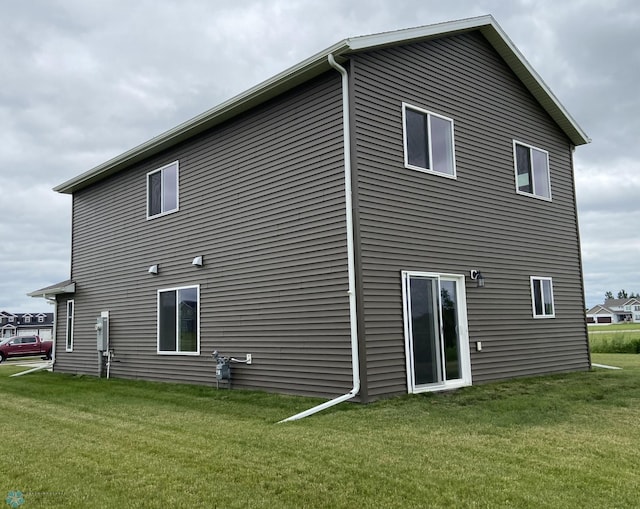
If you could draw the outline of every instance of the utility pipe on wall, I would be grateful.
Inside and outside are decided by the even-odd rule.
[[[297,420],[304,418],[348,400],[354,397],[359,393],[360,387],[359,359],[355,283],[355,266],[354,239],[351,173],[351,146],[350,127],[348,75],[346,69],[337,63],[331,53],[328,57],[329,64],[341,74],[342,80],[343,121],[344,159],[345,193],[348,274],[348,288],[350,319],[350,328],[352,363],[353,381],[353,387],[351,391],[343,395],[307,410],[280,421],[285,422]]]

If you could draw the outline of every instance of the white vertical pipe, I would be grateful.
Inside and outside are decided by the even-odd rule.
[[[287,422],[301,419],[348,400],[354,397],[359,393],[360,387],[359,357],[358,342],[355,279],[355,262],[353,218],[351,162],[351,149],[348,78],[348,72],[336,62],[332,54],[328,54],[329,64],[341,74],[342,80],[343,126],[344,164],[345,188],[345,196],[347,243],[348,285],[350,320],[351,353],[352,359],[353,387],[351,391],[343,395],[280,421]]]

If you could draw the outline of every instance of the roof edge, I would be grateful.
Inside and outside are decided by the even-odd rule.
[[[349,49],[345,39],[328,48],[212,108],[93,168],[53,188],[57,192],[69,194],[120,170],[124,167],[148,157],[220,123],[288,90],[305,81],[330,69],[327,58],[328,54],[340,55]]]
[[[26,294],[28,296],[38,298],[47,298],[58,295],[63,294],[71,294],[75,293],[76,286],[74,281],[67,280]]]
[[[554,94],[541,77],[534,69],[494,18],[490,16],[490,23],[480,30],[500,55],[548,113],[567,135],[575,146],[591,143],[591,139],[583,130]]]
[[[89,170],[53,188],[57,192],[70,194],[101,180],[133,164],[156,154],[254,107],[330,69],[327,55],[332,54],[336,57],[367,50],[379,49],[384,47],[475,30],[479,30],[553,119],[562,129],[574,145],[582,145],[592,141],[588,137],[520,52],[491,15],[476,17],[370,35],[359,36],[343,40],[214,107]]]

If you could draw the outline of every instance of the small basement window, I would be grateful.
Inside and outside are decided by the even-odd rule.
[[[153,171],[147,174],[147,217],[151,218],[170,213],[178,210],[178,194],[179,172],[179,165],[177,161]]]
[[[454,150],[453,120],[449,118],[403,103],[404,143],[405,167],[427,172],[434,173],[452,178],[456,177]]]
[[[541,277],[531,276],[531,285],[533,312],[533,318],[555,318],[555,313],[553,291],[552,278],[548,277]]]
[[[516,184],[516,188],[518,193],[548,200],[551,200],[550,178],[549,169],[548,152],[522,143],[514,140],[514,153]]]

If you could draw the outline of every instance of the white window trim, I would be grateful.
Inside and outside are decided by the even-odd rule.
[[[179,198],[180,194],[179,189],[179,178],[180,170],[179,161],[177,160],[151,171],[146,174],[146,210],[147,220],[154,219],[160,217],[179,211]],[[161,172],[165,169],[175,165],[176,167],[176,208],[153,215],[149,215],[149,195],[150,191],[149,186],[149,176],[155,173]],[[164,193],[161,191],[161,202],[163,205],[164,199]],[[161,210],[163,207],[161,204]]]
[[[530,197],[541,200],[551,202],[552,198],[551,180],[550,179],[551,169],[549,161],[549,155],[548,151],[515,139],[513,139],[513,151],[514,171],[515,187],[517,194]],[[516,145],[519,145],[545,153],[547,165],[547,182],[549,190],[549,197],[538,195],[534,193],[529,193],[519,190],[518,183],[518,171],[517,166]],[[533,177],[533,167],[532,170],[532,188],[534,184]],[[530,161],[533,161],[532,157]]]
[[[454,123],[453,119],[413,105],[408,103],[402,102],[402,119],[403,137],[404,159],[404,166],[409,169],[457,180],[457,172],[455,150]],[[450,122],[452,151],[452,156],[453,174],[449,174],[413,165],[408,162],[407,138],[406,125],[406,112],[407,108],[411,109],[429,116],[434,116]],[[430,167],[433,168],[432,153],[432,148],[431,123],[427,118],[427,125],[429,130],[428,143],[428,152]]]
[[[553,282],[552,277],[542,276],[530,276],[531,301],[533,318],[536,319],[546,319],[555,318],[555,313],[556,309],[555,302],[553,287]],[[553,314],[546,314],[538,315],[537,316],[535,306],[534,280],[540,280],[538,281],[546,280],[550,282],[551,296],[551,302],[553,309]],[[541,295],[542,303],[544,313],[544,295]],[[542,291],[542,284],[541,289]]]
[[[156,329],[157,341],[157,355],[184,356],[200,356],[200,317],[201,313],[200,294],[200,284],[195,285],[189,285],[159,289],[157,291],[157,310],[156,319],[157,325]],[[198,305],[197,316],[197,350],[193,352],[167,351],[160,351],[160,295],[162,292],[175,291],[186,289],[191,289],[193,288],[197,289],[197,301]],[[178,346],[177,329],[176,331],[176,349]]]
[[[66,352],[73,352],[74,336],[75,308],[75,302],[72,298],[66,302],[66,311],[65,315],[66,321],[65,348]],[[69,317],[69,303],[73,304],[72,305],[72,312]]]

